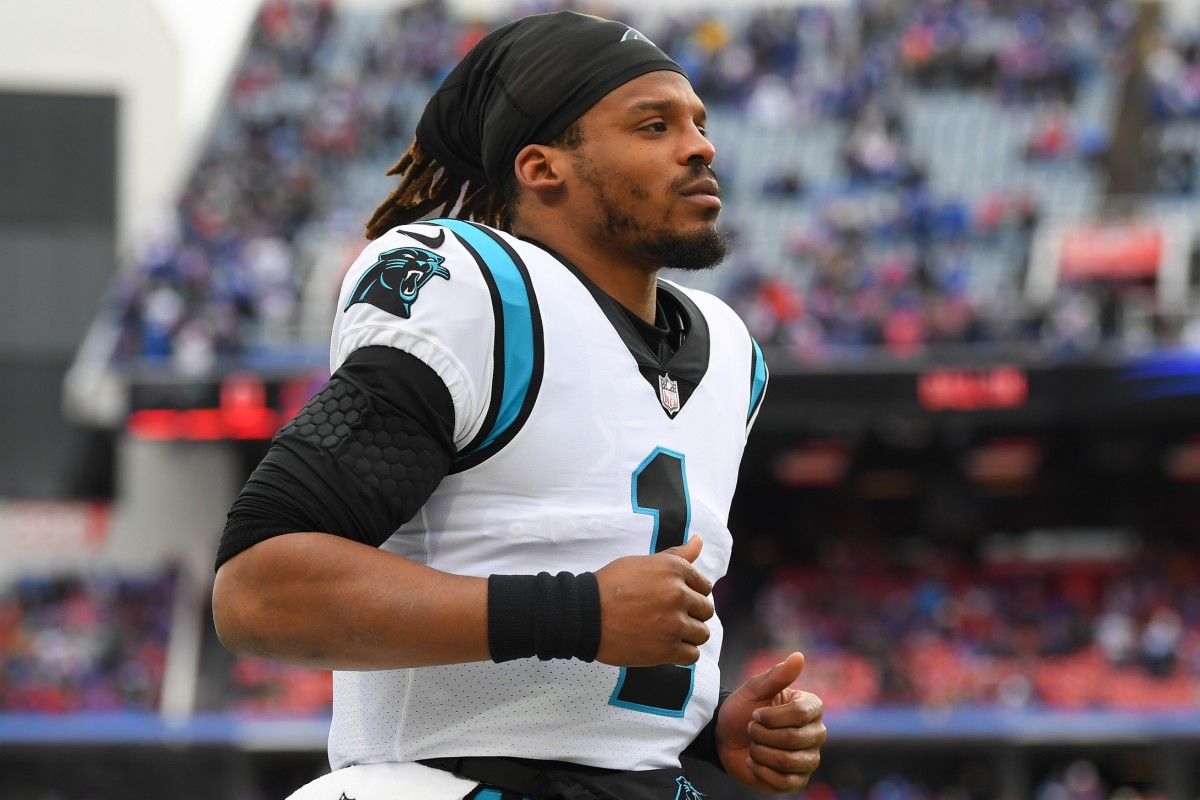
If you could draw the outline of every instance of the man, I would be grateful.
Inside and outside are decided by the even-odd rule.
[[[744,444],[765,390],[767,368],[744,326],[721,301],[658,279],[660,268],[707,269],[723,259],[727,247],[715,224],[721,205],[701,103],[679,66],[633,28],[593,17],[562,11],[520,19],[487,35],[451,73],[424,110],[413,146],[392,171],[402,182],[367,225],[370,243],[345,277],[333,330],[330,381],[280,434],[232,508],[218,554],[213,613],[222,641],[236,652],[336,670],[329,774],[297,793],[296,798],[683,798],[703,796],[681,766],[681,753],[704,758],[753,789],[785,793],[805,786],[825,737],[819,698],[791,687],[804,665],[798,653],[729,694],[720,690],[717,664],[722,630],[708,595],[727,567],[732,540],[725,524]]]

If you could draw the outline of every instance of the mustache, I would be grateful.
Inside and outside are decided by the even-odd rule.
[[[718,184],[717,195],[720,196],[720,182],[716,172],[708,165],[693,162],[687,174],[671,182],[668,188],[669,193],[677,193],[681,191],[690,184],[700,179],[709,178]]]

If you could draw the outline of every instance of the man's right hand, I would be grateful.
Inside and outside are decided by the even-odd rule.
[[[614,666],[630,667],[666,664],[688,665],[699,661],[699,647],[709,639],[710,633],[705,622],[715,614],[710,598],[712,583],[693,566],[704,544],[698,535],[681,545],[651,555],[622,557],[596,571],[601,607],[601,637],[597,661]]]

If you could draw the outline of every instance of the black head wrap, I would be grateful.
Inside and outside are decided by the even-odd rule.
[[[670,70],[686,76],[682,68],[655,45],[626,24],[567,11],[529,16],[501,27],[482,38],[452,70],[427,105],[415,131],[418,142],[451,173],[500,191],[519,151],[528,144],[550,142],[612,90],[637,77],[653,71]]]

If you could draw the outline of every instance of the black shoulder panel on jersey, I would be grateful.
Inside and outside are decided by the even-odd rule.
[[[527,266],[511,246],[496,232],[484,226],[459,220],[444,219],[435,221],[450,230],[476,261],[491,294],[495,324],[493,384],[487,413],[478,434],[459,451],[452,472],[461,472],[481,463],[503,448],[521,428],[531,412],[541,386],[544,366],[544,340],[540,311]]]
[[[356,350],[309,402],[276,436],[269,450],[231,508],[218,551],[217,566],[253,544],[276,535],[297,531],[321,531],[378,546],[416,513],[445,477],[453,460],[453,407],[448,390],[434,371],[416,358],[397,349],[376,346]]]

